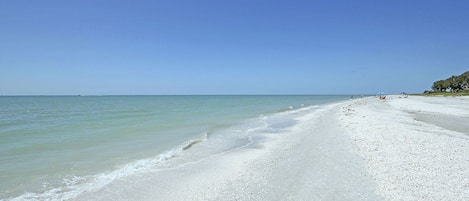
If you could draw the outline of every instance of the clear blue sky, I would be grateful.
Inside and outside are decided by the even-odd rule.
[[[12,95],[109,94],[354,94],[384,92],[388,93],[411,92],[422,92],[430,88],[433,81],[469,71],[469,1],[415,1],[411,0],[393,1],[315,1],[311,0],[299,1],[214,0],[122,1],[77,0],[61,1],[2,0],[0,4],[0,95]]]

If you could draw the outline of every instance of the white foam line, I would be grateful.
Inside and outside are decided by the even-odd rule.
[[[174,157],[180,156],[184,151],[184,147],[186,147],[190,144],[194,144],[197,139],[188,141],[177,148],[170,150],[158,155],[159,156],[157,160],[145,159],[140,160],[122,167],[109,173],[103,173],[89,177],[95,178],[90,182],[84,183],[77,185],[54,188],[43,193],[27,193],[11,199],[12,201],[27,200],[66,200],[75,198],[86,192],[91,192],[100,189],[116,180],[130,175],[134,173],[142,172],[146,171],[151,172],[156,172],[180,169],[189,165],[194,165],[210,159],[216,157],[243,149],[253,144],[252,136],[246,136],[249,142],[244,145],[215,154],[210,155],[195,161],[187,162],[174,167],[158,169],[156,170],[148,170],[156,165]],[[321,107],[319,104],[277,113],[268,116],[281,115],[287,115],[319,108]],[[247,129],[246,133],[250,133],[256,130],[262,129],[264,127],[259,127],[255,128]],[[124,172],[125,169],[132,169],[132,172]],[[202,142],[208,138],[206,134]],[[265,120],[267,116],[261,116]],[[81,180],[84,178],[76,177]],[[97,187],[96,183],[100,184]],[[65,191],[70,190],[72,191]]]
[[[216,157],[229,153],[243,149],[249,146],[253,143],[252,136],[248,136],[248,140],[249,142],[242,146],[241,146],[228,150],[215,154],[210,155],[206,157],[200,159],[196,161],[187,162],[182,164],[175,167],[160,169],[152,171],[150,172],[157,172],[170,170],[174,170],[182,168],[188,165],[194,165],[212,158]]]
[[[17,201],[29,200],[33,201],[38,200],[66,200],[75,198],[82,193],[100,189],[116,180],[130,175],[135,173],[147,171],[156,165],[174,157],[182,155],[185,149],[196,144],[207,140],[207,133],[200,139],[192,139],[175,148],[158,155],[156,159],[142,159],[126,165],[120,168],[110,172],[87,176],[89,178],[93,178],[91,181],[79,184],[75,184],[86,178],[74,176],[73,178],[65,178],[63,184],[73,184],[54,188],[42,193],[37,193],[27,192],[17,197],[8,199],[6,200]]]

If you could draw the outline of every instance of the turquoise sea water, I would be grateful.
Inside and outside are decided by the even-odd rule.
[[[85,192],[103,187],[117,179],[121,179],[133,174],[170,166],[189,161],[243,145],[249,132],[257,128],[273,128],[295,124],[286,117],[280,120],[277,114],[341,100],[349,99],[349,96],[55,96],[0,97],[0,199],[9,200],[62,200],[76,197]],[[196,154],[183,159],[182,155],[191,151],[194,146],[205,147]],[[207,143],[211,140],[217,143]]]

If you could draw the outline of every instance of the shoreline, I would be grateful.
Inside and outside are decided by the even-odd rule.
[[[391,95],[384,101],[374,97],[362,98],[322,105],[295,117],[299,123],[283,132],[251,136],[250,143],[238,149],[232,150],[183,166],[142,175],[135,175],[125,181],[119,180],[96,192],[87,193],[72,200],[314,200],[468,200],[469,192],[469,136],[463,132],[466,126],[451,124],[451,121],[469,118],[468,98],[457,98],[449,102],[448,98],[428,97],[417,97],[401,98]]]
[[[352,145],[342,133],[336,121],[336,116],[340,106],[347,102],[342,101],[310,108],[304,111],[296,111],[302,113],[294,118],[298,123],[294,126],[285,130],[253,136],[250,143],[239,149],[233,150],[202,160],[179,167],[155,172],[143,175],[136,175],[129,179],[114,182],[106,187],[96,192],[87,193],[72,200],[241,200],[342,200],[346,199],[361,200],[379,200],[374,191],[374,185],[371,177],[365,173],[363,161],[357,154],[350,152]]]
[[[288,121],[279,125],[279,114],[293,112],[319,104],[348,99],[343,96],[247,96],[147,97],[134,97],[92,97],[84,99],[78,97],[50,97],[45,99],[32,97],[3,97],[0,102],[5,105],[3,118],[0,159],[4,162],[1,166],[3,175],[0,184],[0,200],[66,200],[104,188],[115,180],[124,180],[131,175],[163,168],[178,166],[182,163],[196,161],[201,158],[243,145],[248,142],[247,136],[252,135],[251,131],[267,125],[269,130],[296,124]]]

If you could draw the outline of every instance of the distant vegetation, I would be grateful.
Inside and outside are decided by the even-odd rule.
[[[462,95],[469,95],[469,71],[466,72],[458,76],[454,76],[454,75],[444,80],[439,80],[434,82],[432,86],[432,91],[425,91],[424,94],[441,95],[455,94]]]

